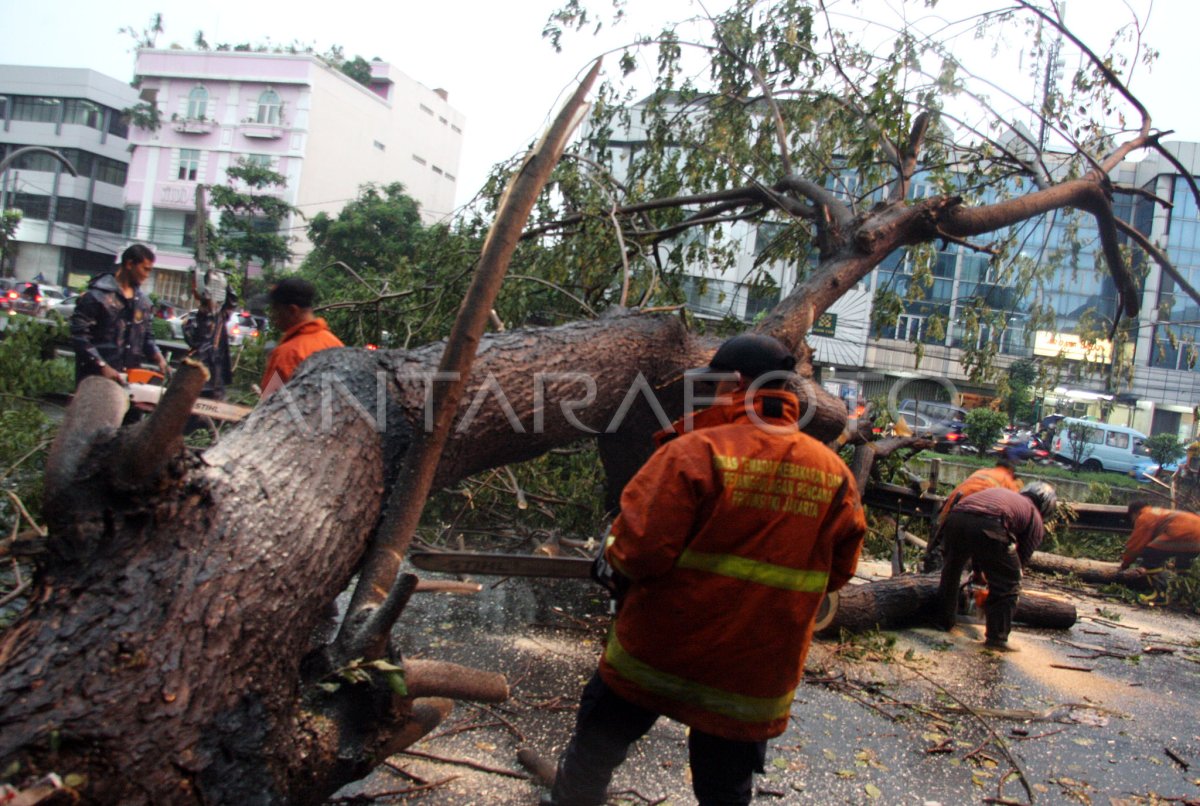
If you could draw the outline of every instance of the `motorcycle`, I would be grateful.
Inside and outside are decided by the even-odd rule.
[[[1041,465],[1050,465],[1053,461],[1053,456],[1045,443],[1036,435],[1026,430],[1006,429],[1005,435],[988,450],[989,455],[1006,459],[1018,465],[1030,462]]]

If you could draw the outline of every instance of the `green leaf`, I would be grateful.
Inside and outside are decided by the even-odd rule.
[[[872,799],[878,799],[883,796],[881,790],[874,784],[869,783],[865,785],[864,790],[867,796]]]
[[[386,672],[384,676],[390,688],[399,696],[408,696],[408,691],[404,675],[398,671]]]

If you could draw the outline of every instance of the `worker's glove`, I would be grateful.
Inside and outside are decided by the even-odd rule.
[[[629,579],[618,571],[606,560],[603,548],[592,564],[590,574],[592,579],[607,590],[618,601],[624,596],[629,584]]]

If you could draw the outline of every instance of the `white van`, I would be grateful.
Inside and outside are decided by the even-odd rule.
[[[1058,424],[1051,445],[1051,452],[1064,461],[1072,462],[1078,457],[1068,432],[1072,423],[1088,429],[1085,443],[1078,455],[1083,469],[1091,471],[1105,470],[1126,473],[1149,458],[1149,452],[1145,445],[1146,435],[1128,427],[1074,418],[1063,418]]]

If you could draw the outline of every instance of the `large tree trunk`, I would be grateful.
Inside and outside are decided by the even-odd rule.
[[[441,345],[410,352],[331,351],[312,357],[299,374],[211,450],[174,455],[163,474],[115,472],[114,467],[146,467],[148,456],[129,461],[130,429],[94,428],[121,420],[116,385],[98,379],[99,403],[68,416],[48,479],[50,554],[28,612],[0,638],[0,767],[19,759],[24,770],[84,774],[88,799],[113,803],[316,803],[433,726],[449,706],[439,695],[496,698],[504,686],[492,676],[409,668],[409,688],[433,699],[394,696],[386,685],[350,686],[328,694],[315,684],[337,680],[328,661],[310,653],[310,638],[360,562],[394,473],[415,429],[424,427],[426,380],[436,367]],[[695,339],[675,316],[628,315],[539,331],[510,331],[484,340],[460,415],[480,396],[487,398],[472,420],[454,431],[438,468],[438,484],[447,484],[482,469],[529,458],[585,436],[576,423],[600,433],[619,430],[630,389],[657,390],[666,418],[681,411],[682,401],[668,396],[683,369],[706,361],[712,344]],[[573,413],[563,405],[586,397],[581,368],[595,381],[596,400]],[[837,434],[843,426],[834,418],[816,426]],[[155,455],[170,456],[173,448],[156,442]],[[500,390],[516,418],[496,402]]]

